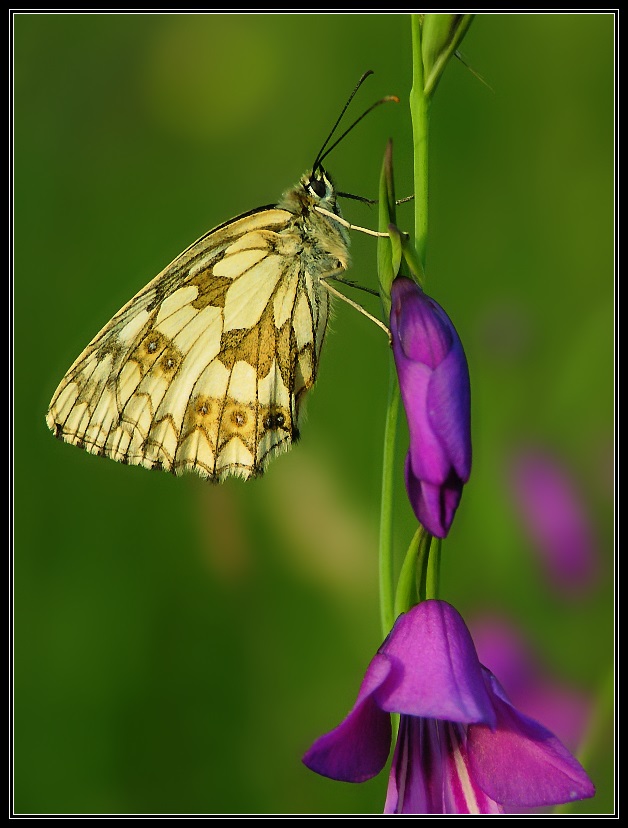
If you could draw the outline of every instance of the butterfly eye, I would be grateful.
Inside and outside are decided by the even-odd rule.
[[[327,191],[326,183],[323,178],[311,178],[308,184],[309,188],[314,194],[320,198],[324,197]]]

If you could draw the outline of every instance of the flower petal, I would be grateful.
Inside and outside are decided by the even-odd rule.
[[[595,788],[583,768],[558,739],[540,724],[517,711],[506,699],[496,679],[486,670],[487,682],[492,691],[493,703],[497,716],[497,726],[494,731],[482,724],[471,725],[468,730],[468,754],[473,776],[488,796],[507,807],[532,808],[563,803],[594,796]]]
[[[471,469],[470,393],[470,383],[467,363],[463,348],[456,331],[452,328],[454,336],[451,350],[434,372],[430,380],[427,396],[427,410],[431,427],[437,435],[450,463],[463,483],[468,481]]]
[[[432,599],[421,603],[399,617],[392,631],[380,649],[380,653],[392,662],[393,667],[388,677],[374,693],[383,710],[416,716],[435,718],[464,723],[483,722],[493,727],[495,721],[495,714],[471,636],[460,614],[448,602]]]
[[[391,741],[391,728],[390,715],[380,709],[373,694],[390,673],[391,663],[377,654],[371,662],[364,678],[354,707],[344,720],[333,730],[317,739],[304,756],[302,760],[307,767],[320,774],[339,781],[362,782],[371,778],[382,770],[389,756]]]
[[[393,348],[396,342],[404,357],[416,363],[422,363],[431,369],[439,365],[451,348],[452,340],[452,325],[447,316],[437,303],[424,293],[422,289],[410,279],[399,277],[393,283],[391,291],[391,325],[393,336]]]
[[[432,719],[402,716],[400,721],[399,734],[391,769],[384,813],[403,814],[481,814],[502,813],[503,809],[488,797],[475,782],[469,772],[465,746],[464,726]]]
[[[417,477],[435,484],[442,484],[450,472],[451,466],[449,458],[429,415],[428,393],[432,375],[424,365],[417,363],[411,363],[403,368],[397,367],[400,384],[400,389],[408,426],[410,441],[410,454],[413,474]]]
[[[461,497],[463,484],[452,470],[448,479],[442,485],[436,485],[420,480],[413,472],[411,458],[408,452],[405,464],[405,479],[407,493],[417,519],[431,535],[444,539],[448,533]]]
[[[423,814],[443,812],[434,808],[433,797],[435,790],[439,793],[442,786],[440,779],[442,767],[441,745],[438,738],[432,738],[436,721],[408,716],[401,716],[397,740],[391,767],[384,814]]]

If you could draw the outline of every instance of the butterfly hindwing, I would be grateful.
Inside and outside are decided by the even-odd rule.
[[[232,473],[246,477],[260,473],[271,456],[288,448],[298,434],[298,410],[303,393],[313,384],[328,315],[328,296],[290,249],[298,241],[291,227],[294,214],[278,208],[264,208],[219,227],[187,249],[112,319],[76,360],[57,389],[48,412],[47,423],[61,439],[120,462],[179,472],[190,470],[215,480]]]

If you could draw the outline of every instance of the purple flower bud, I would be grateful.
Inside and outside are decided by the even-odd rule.
[[[461,497],[463,485],[469,480],[471,464],[470,408],[470,386],[467,362],[460,339],[451,321],[443,309],[414,282],[402,277],[393,282],[391,293],[391,322],[392,344],[401,393],[409,428],[410,444],[405,466],[406,489],[417,519],[433,535],[440,538],[447,536]]]

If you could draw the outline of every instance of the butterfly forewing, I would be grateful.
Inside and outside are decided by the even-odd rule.
[[[47,415],[48,425],[61,439],[120,462],[178,472],[193,471],[216,481],[232,473],[247,478],[261,473],[270,457],[289,448],[298,435],[298,413],[303,395],[314,383],[328,318],[329,296],[320,278],[348,267],[347,239],[341,228],[313,211],[313,196],[297,188],[287,194],[279,208],[262,208],[216,228],[189,247],[137,295],[101,331],[76,360],[56,390]]]

